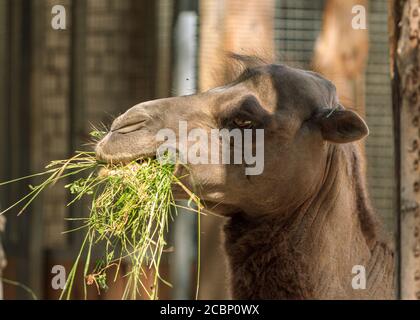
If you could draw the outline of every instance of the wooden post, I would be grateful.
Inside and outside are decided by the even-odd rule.
[[[392,68],[391,73],[393,84],[393,99],[396,122],[396,133],[399,156],[397,160],[397,177],[399,181],[399,227],[400,242],[399,247],[400,253],[399,257],[400,295],[401,299],[420,299],[420,173],[420,140],[420,47],[420,34],[419,30],[420,16],[420,3],[416,0],[408,0],[404,2],[397,0],[393,0],[390,6],[391,64]]]
[[[364,116],[365,112],[364,99],[364,75],[368,54],[368,33],[367,29],[355,29],[352,25],[352,20],[354,17],[352,10],[355,6],[360,5],[364,7],[367,15],[367,0],[328,0],[324,10],[322,31],[316,43],[313,64],[314,69],[333,81],[336,86],[341,102],[344,106],[356,109],[358,113]]]
[[[274,60],[274,0],[265,0],[267,1],[253,0],[244,1],[240,0],[202,0],[200,3],[200,41],[199,64],[199,87],[201,91],[204,91],[224,83],[232,75],[226,74],[226,69],[229,70],[229,62],[226,58],[226,52],[234,52],[240,54],[256,55],[268,61]]]
[[[31,121],[31,108],[32,104],[31,79],[32,63],[31,59],[32,45],[31,37],[32,33],[31,24],[33,2],[26,0],[9,1],[9,31],[11,35],[8,45],[8,63],[7,68],[8,97],[7,108],[9,112],[7,120],[8,132],[7,150],[3,155],[7,162],[8,169],[6,181],[14,177],[29,175],[31,171]],[[14,214],[8,215],[8,225],[6,243],[9,249],[8,256],[10,261],[16,261],[16,276],[15,280],[31,288],[40,297],[42,290],[42,281],[40,277],[42,255],[40,249],[37,245],[39,237],[39,230],[36,230],[34,221],[40,217],[36,214],[32,215],[34,208],[29,208],[25,215],[18,216]],[[13,184],[8,187],[10,191],[8,201],[20,198],[27,193],[27,185],[22,184]],[[17,299],[28,299],[28,293],[23,290],[17,290]]]
[[[226,53],[230,51],[240,54],[257,55],[269,61],[274,59],[274,18],[275,0],[262,1],[258,0],[201,0],[199,9],[200,17],[199,79],[199,89],[203,91],[223,84],[232,76],[228,73],[231,61],[226,59]],[[223,218],[211,215],[202,218],[202,233],[201,237],[202,247],[201,271],[202,277],[200,287],[200,299],[227,299],[229,296],[228,292],[226,260],[221,243],[221,228],[224,222]]]

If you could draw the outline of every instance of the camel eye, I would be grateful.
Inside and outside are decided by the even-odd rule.
[[[243,119],[239,118],[235,118],[233,121],[236,127],[245,129],[248,128],[252,128],[254,125],[252,121],[250,120]]]

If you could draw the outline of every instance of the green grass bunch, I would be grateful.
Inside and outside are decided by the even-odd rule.
[[[43,176],[47,177],[39,185],[31,186],[28,194],[5,210],[1,214],[17,207],[20,214],[48,187],[63,179],[69,183],[65,186],[72,196],[69,206],[83,199],[89,202],[89,213],[88,217],[71,218],[81,225],[66,232],[84,232],[84,238],[80,250],[68,275],[66,285],[60,297],[64,299],[71,299],[77,272],[83,272],[83,285],[85,297],[87,297],[87,286],[94,285],[99,292],[106,290],[110,280],[107,276],[113,268],[114,272],[114,282],[121,273],[121,263],[128,263],[128,271],[123,275],[127,280],[122,299],[136,299],[142,294],[151,299],[158,299],[158,290],[160,282],[171,286],[159,273],[159,267],[167,245],[166,239],[169,225],[178,207],[172,193],[174,183],[183,188],[197,208],[198,220],[198,229],[200,225],[200,200],[181,183],[180,179],[174,175],[175,164],[166,161],[151,159],[132,162],[124,165],[120,164],[112,165],[98,162],[93,152],[77,152],[71,159],[52,161],[44,172],[3,183],[0,186],[25,179]],[[199,264],[198,262],[197,283],[197,293],[199,285]],[[144,284],[147,276],[154,277],[146,282],[152,286]],[[94,261],[96,256],[101,256],[101,259]]]

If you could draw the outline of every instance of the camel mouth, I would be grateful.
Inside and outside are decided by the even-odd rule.
[[[137,162],[141,163],[149,159],[156,159],[156,152],[154,148],[153,149],[149,147],[142,150],[137,151],[133,150],[126,150],[126,148],[118,148],[118,147],[113,140],[115,135],[115,133],[111,131],[101,140],[96,144],[95,151],[95,155],[97,160],[104,163],[111,164],[117,164],[124,165],[128,164],[132,162]],[[124,133],[116,133],[119,135],[124,135]]]
[[[157,146],[156,141],[153,134],[147,130],[143,130],[139,127],[143,124],[131,122],[123,125],[113,125],[112,129],[95,145],[95,154],[98,161],[110,164],[128,164],[134,161],[143,161],[147,159],[156,158]]]
[[[99,142],[95,149],[96,157],[98,161],[111,165],[129,165],[133,163],[143,164],[150,160],[156,160],[160,161],[158,156],[156,152],[142,152],[130,154],[126,153],[113,153],[105,152],[103,147],[102,147]],[[172,188],[174,198],[177,200],[186,200],[190,199],[189,195],[187,194],[183,188],[174,184]],[[181,177],[185,177],[184,166],[180,165],[179,163],[175,163],[173,171],[174,176]],[[183,181],[184,185],[189,185],[188,181]]]
[[[149,160],[153,160],[157,158],[155,153],[130,155],[125,153],[112,154],[108,154],[101,152],[97,149],[95,150],[97,160],[101,162],[113,165],[126,165],[135,162],[139,164],[141,164]]]

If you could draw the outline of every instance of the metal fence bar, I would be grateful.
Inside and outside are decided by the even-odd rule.
[[[191,269],[195,259],[196,246],[195,235],[196,216],[193,213],[183,209],[178,209],[178,216],[176,217],[174,229],[174,243],[176,254],[172,255],[171,268],[171,272],[174,288],[173,299],[190,299],[192,296],[192,283]],[[197,48],[196,44],[197,24],[197,15],[196,11],[190,10],[180,10],[175,26],[175,42],[174,46],[175,52],[174,77],[174,87],[177,95],[183,95],[195,93],[196,88],[196,57]]]

